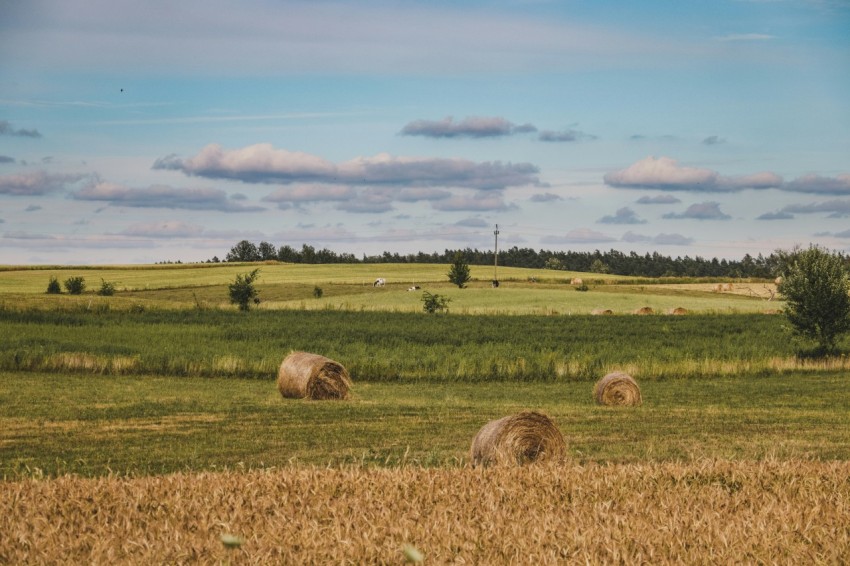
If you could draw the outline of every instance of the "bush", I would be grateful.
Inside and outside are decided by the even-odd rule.
[[[81,276],[77,276],[68,278],[64,282],[64,286],[68,293],[74,295],[78,295],[82,294],[86,286],[84,278]]]
[[[438,312],[448,311],[448,303],[452,300],[447,297],[437,294],[432,294],[426,290],[422,297],[424,312],[432,314]]]
[[[106,281],[102,279],[102,283],[100,288],[97,293],[98,295],[103,296],[110,296],[114,295],[115,291],[115,284],[110,282],[106,282]]]
[[[575,287],[575,289],[576,291],[585,292],[589,290],[589,288],[587,284],[586,283],[582,283],[582,284]]]
[[[238,305],[240,311],[249,311],[252,300],[255,304],[259,302],[258,293],[253,283],[259,277],[259,267],[246,274],[238,274],[234,282],[229,285],[229,290],[230,302]]]
[[[61,294],[61,287],[57,277],[51,276],[48,284],[46,294]]]
[[[323,294],[323,291],[321,287],[315,286],[313,290],[313,294],[314,298],[318,299],[322,298]]]

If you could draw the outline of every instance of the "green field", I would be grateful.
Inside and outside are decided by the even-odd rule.
[[[428,466],[464,466],[473,434],[488,420],[526,409],[542,410],[556,422],[567,442],[569,459],[581,462],[689,461],[703,459],[850,459],[850,393],[844,375],[790,374],[780,377],[653,381],[641,383],[644,405],[636,408],[599,407],[592,402],[592,382],[546,383],[453,383],[401,384],[357,383],[351,400],[343,402],[314,402],[282,399],[271,381],[227,379],[46,374],[17,372],[0,375],[0,476],[9,478],[70,473],[95,476],[111,473],[141,475],[187,471],[277,467],[289,464],[394,466],[412,464]]]
[[[226,302],[228,282],[257,266],[229,264],[92,268],[0,269],[0,398],[0,445],[4,475],[118,472],[144,474],[245,465],[257,467],[287,463],[396,465],[406,462],[434,466],[463,464],[471,436],[486,420],[525,408],[545,410],[564,428],[573,458],[604,461],[717,457],[757,459],[769,457],[850,459],[843,373],[850,368],[845,356],[821,360],[797,356],[801,345],[791,341],[782,316],[760,314],[782,307],[758,293],[768,282],[736,281],[732,292],[716,292],[712,281],[629,280],[615,276],[501,268],[501,287],[489,286],[490,268],[473,268],[474,282],[465,290],[447,284],[445,265],[260,265],[260,305],[245,314]],[[320,353],[343,363],[356,383],[352,401],[333,403],[283,401],[273,385],[281,360],[294,349]],[[592,404],[589,390],[599,377],[620,369],[639,379],[646,404],[635,410],[604,410]],[[82,296],[44,294],[50,275],[61,279],[83,275],[90,287]],[[450,297],[450,312],[430,316],[421,310],[422,289]],[[101,277],[118,285],[115,296],[95,295]],[[581,275],[590,290],[578,293],[569,280]],[[685,317],[662,314],[675,306],[689,310]],[[613,316],[590,316],[595,308],[611,308]],[[371,286],[376,275],[389,280],[385,288]],[[651,307],[651,316],[629,314],[640,307]],[[324,290],[321,300],[312,296],[316,285]]]

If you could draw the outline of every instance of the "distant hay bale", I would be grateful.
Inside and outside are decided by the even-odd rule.
[[[609,309],[593,309],[591,312],[592,315],[609,315],[613,314],[613,311]]]
[[[583,280],[580,278],[572,278],[570,284],[573,285],[581,285],[583,284]]]
[[[781,276],[779,276],[775,278],[774,282],[776,285],[780,285],[782,283],[783,279]]]
[[[640,390],[635,380],[628,374],[621,372],[613,372],[606,375],[595,384],[593,391],[593,396],[598,404],[613,406],[633,406],[640,405],[642,401]]]
[[[680,307],[676,307],[667,312],[672,315],[684,315],[688,313],[687,309]]]
[[[642,307],[632,312],[637,315],[649,315],[654,313],[654,310],[650,307],[646,306],[648,307]]]
[[[535,411],[524,411],[519,413],[488,422],[478,432],[473,439],[470,451],[470,459],[473,466],[482,465],[522,465],[535,462],[562,460],[566,454],[566,444],[562,435],[550,418],[543,414]]]
[[[732,283],[726,283],[722,285],[722,290],[725,291],[731,291],[735,288],[734,287]]]
[[[723,290],[723,285],[721,284],[716,284],[715,286],[714,284],[713,291],[716,292],[722,292]]]
[[[283,360],[278,373],[277,387],[282,396],[286,398],[306,398],[315,400],[338,399],[347,399],[352,383],[350,376],[345,368],[340,364],[330,359],[320,355],[304,352],[293,352]]]

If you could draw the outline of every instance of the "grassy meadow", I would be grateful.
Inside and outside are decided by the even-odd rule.
[[[638,280],[606,275],[499,268],[501,287],[491,288],[492,268],[473,267],[474,282],[462,290],[447,284],[445,265],[292,265],[288,264],[0,268],[0,530],[0,563],[58,562],[181,563],[400,563],[406,543],[416,545],[430,563],[788,562],[837,563],[850,551],[850,394],[847,356],[817,359],[799,355],[802,345],[792,341],[770,281],[733,281],[733,290],[718,292],[714,280]],[[477,429],[490,420],[530,408],[551,416],[567,441],[567,462],[550,466],[486,470],[469,468],[468,449]],[[273,384],[280,361],[293,349],[320,353],[343,363],[355,380],[351,399],[332,403],[282,399]],[[594,381],[613,370],[629,371],[640,383],[644,405],[631,408],[599,407],[591,397]],[[227,283],[258,266],[261,304],[245,314],[227,302]],[[84,276],[89,287],[82,296],[44,294],[50,277]],[[450,297],[449,313],[422,313],[423,290]],[[97,296],[101,279],[117,284],[114,296]],[[589,290],[576,292],[572,278],[581,276]],[[371,286],[376,276],[388,279],[384,288]],[[614,315],[592,316],[595,309],[610,309]],[[676,307],[688,311],[682,316],[665,314]],[[647,306],[653,315],[632,314]]]

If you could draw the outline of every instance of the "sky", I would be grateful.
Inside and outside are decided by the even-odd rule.
[[[148,0],[0,0],[0,264],[127,264],[220,259],[240,240],[361,254],[430,252],[461,248],[493,249],[496,224],[500,247],[587,251],[601,250],[730,259],[812,244],[850,252],[850,0],[493,0],[416,1]]]

